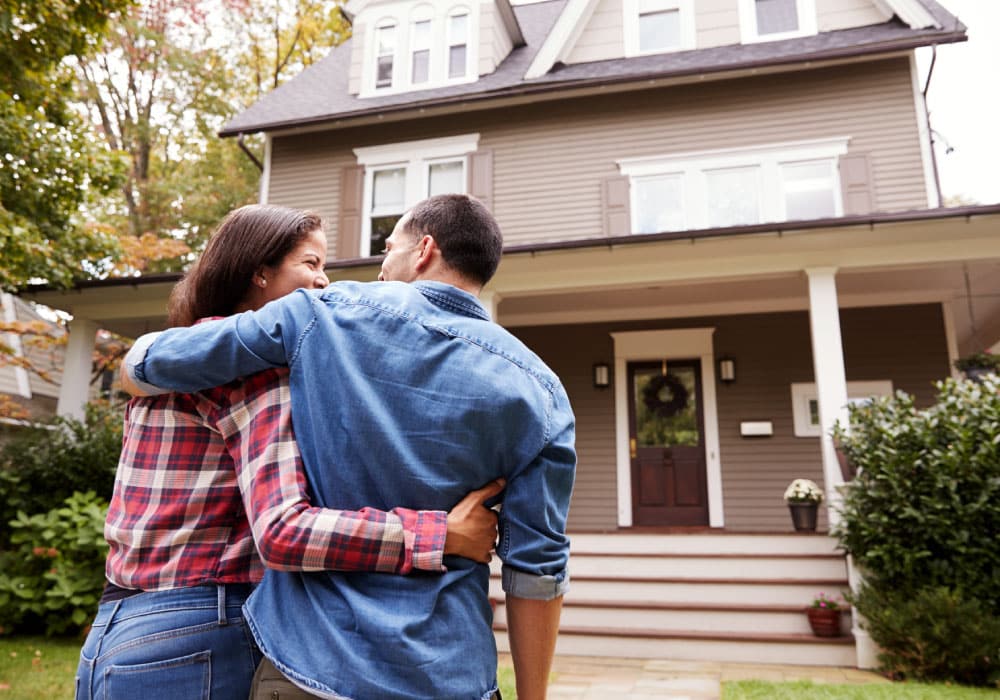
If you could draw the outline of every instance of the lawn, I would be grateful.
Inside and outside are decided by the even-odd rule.
[[[840,684],[816,684],[810,681],[772,683],[765,681],[737,681],[723,683],[722,700],[977,700],[989,698],[995,700],[999,697],[996,690],[937,684],[904,683],[852,685]]]
[[[0,637],[0,700],[36,700],[40,698],[72,698],[74,694],[74,681],[81,641],[74,638],[19,637]]]
[[[0,637],[0,700],[36,700],[40,698],[64,699],[74,697],[74,680],[81,640],[73,638],[20,637]],[[508,667],[500,667],[498,671],[500,687],[504,700],[516,700],[513,670]]]

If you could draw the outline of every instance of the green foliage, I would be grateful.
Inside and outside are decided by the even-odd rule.
[[[957,359],[954,363],[955,368],[961,371],[972,369],[980,369],[997,371],[1000,370],[1000,356],[985,351],[976,353]]]
[[[945,680],[974,685],[996,684],[1000,679],[1000,619],[977,600],[964,598],[957,592],[945,587],[924,587],[911,594],[865,584],[853,598],[854,605],[866,620],[866,626],[883,650],[879,658],[887,670],[921,680]]]
[[[33,629],[41,627],[48,635],[79,631],[88,623],[97,607],[104,584],[104,564],[108,548],[103,536],[103,529],[107,511],[107,502],[90,491],[75,494],[66,499],[63,506],[42,514],[28,515],[21,510],[9,524],[12,530],[10,550],[0,555],[0,625],[5,629]]]
[[[1000,378],[993,374],[981,383],[949,380],[938,384],[938,403],[925,410],[917,410],[911,397],[901,393],[850,409],[851,435],[838,428],[835,437],[859,473],[845,488],[842,522],[835,534],[864,573],[869,588],[853,602],[867,619],[872,638],[886,650],[885,661],[893,672],[921,678],[965,678],[973,667],[980,683],[1000,668],[1000,640],[993,638],[1000,613],[1000,479]],[[966,656],[947,655],[947,667],[929,663],[929,653],[916,650],[930,643],[954,644]],[[919,599],[941,611],[934,620],[919,625],[920,607],[909,603]],[[979,668],[980,658],[987,658],[987,671]],[[970,640],[968,648],[958,640]]]
[[[54,509],[75,492],[95,491],[101,499],[110,499],[122,443],[122,416],[120,410],[102,403],[88,404],[84,422],[66,418],[57,418],[48,427],[27,430],[17,436],[0,451],[0,513],[11,514],[20,511],[31,514],[44,513]],[[5,528],[0,533],[0,550],[7,546],[9,532]]]

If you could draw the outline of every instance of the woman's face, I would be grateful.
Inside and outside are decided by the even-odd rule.
[[[322,289],[328,285],[329,281],[323,270],[326,257],[327,245],[326,237],[322,229],[316,229],[303,238],[282,260],[278,265],[263,268],[260,274],[266,282],[260,289],[259,306],[286,295],[300,288]]]

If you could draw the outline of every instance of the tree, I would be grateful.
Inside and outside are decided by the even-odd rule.
[[[73,279],[92,274],[117,248],[115,240],[99,228],[85,226],[81,211],[94,195],[109,191],[119,181],[121,164],[70,107],[71,85],[65,62],[84,55],[106,29],[110,18],[128,4],[128,0],[0,0],[0,247],[5,252],[0,259],[0,289],[13,290],[36,278],[67,286]]]

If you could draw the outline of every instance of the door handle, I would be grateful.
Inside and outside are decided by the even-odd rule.
[[[630,438],[630,458],[635,459],[637,456],[637,442],[636,438]]]

